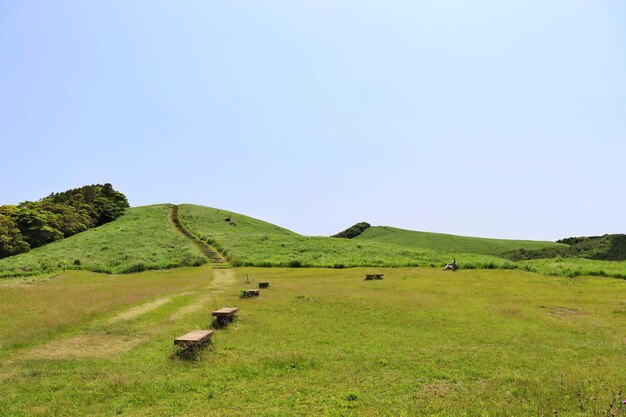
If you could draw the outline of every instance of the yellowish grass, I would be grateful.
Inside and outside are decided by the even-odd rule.
[[[142,305],[134,307],[115,316],[108,320],[109,323],[115,323],[121,321],[130,320],[148,312],[154,310],[170,301],[173,297],[163,297]]]
[[[47,339],[52,335],[78,324],[109,314],[117,314],[116,320],[132,318],[158,307],[168,301],[173,293],[182,293],[205,287],[210,280],[210,268],[205,266],[197,268],[182,268],[173,273],[168,271],[151,271],[129,275],[107,275],[78,271],[68,271],[47,282],[13,284],[0,287],[0,358],[4,349],[14,345],[30,344]],[[133,306],[159,296],[158,301],[137,307]]]
[[[147,339],[146,336],[129,336],[98,334],[81,334],[68,338],[50,342],[24,353],[21,357],[23,360],[40,359],[44,359],[53,360],[57,359],[86,358],[102,358],[124,353],[139,345]]]

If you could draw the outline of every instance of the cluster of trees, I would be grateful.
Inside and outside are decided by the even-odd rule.
[[[122,215],[129,205],[125,195],[113,189],[112,185],[107,183],[103,185],[97,184],[69,190],[61,193],[54,193],[36,202],[26,201],[16,206],[10,205],[0,206],[0,258],[6,257],[25,252],[31,249],[75,234],[111,221]]]
[[[569,246],[544,248],[535,250],[526,250],[522,249],[505,253],[504,257],[516,261],[534,259],[542,259],[560,257],[575,257],[599,260],[603,260],[622,261],[626,260],[626,235],[622,234],[608,234],[601,236],[577,237],[564,238],[556,242],[563,243]]]

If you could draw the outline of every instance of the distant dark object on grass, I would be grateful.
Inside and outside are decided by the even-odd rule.
[[[444,270],[450,270],[455,271],[458,269],[458,265],[455,258],[452,263],[449,263],[445,265]]]

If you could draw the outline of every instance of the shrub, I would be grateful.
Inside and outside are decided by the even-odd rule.
[[[125,268],[120,272],[125,273],[135,273],[142,272],[146,270],[146,266],[142,263],[137,263],[129,266]]]
[[[366,222],[360,222],[341,232],[330,237],[351,239],[358,236],[364,232],[368,228],[372,226]]]

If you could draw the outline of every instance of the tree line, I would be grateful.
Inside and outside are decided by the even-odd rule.
[[[89,185],[59,193],[54,193],[36,202],[26,201],[16,205],[0,205],[0,258],[15,255],[60,239],[65,238],[111,221],[122,215],[129,206],[126,196],[120,192],[114,190],[110,183],[103,184]]]

